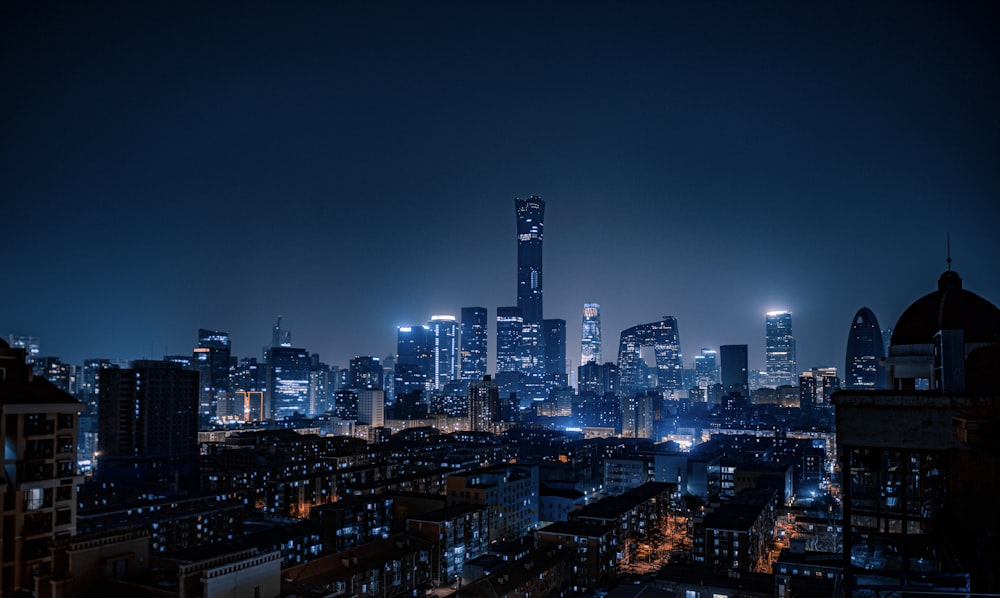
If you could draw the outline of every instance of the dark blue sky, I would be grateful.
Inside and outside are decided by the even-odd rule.
[[[474,304],[494,308],[515,303],[514,197],[536,194],[546,200],[545,315],[568,320],[569,356],[577,366],[582,304],[602,303],[606,360],[615,358],[619,330],[669,314],[677,316],[686,362],[703,346],[749,343],[752,368],[763,363],[764,310],[793,309],[800,367],[842,366],[849,321],[859,307],[870,306],[885,328],[916,298],[933,289],[945,263],[945,234],[951,231],[954,266],[972,291],[1000,303],[1000,3],[605,2],[39,3],[14,0],[0,7],[0,211],[4,241],[0,332],[41,336],[42,352],[76,362],[95,356],[128,358],[190,352],[199,326],[230,331],[237,356],[258,356],[276,316],[282,313],[296,343],[341,366],[354,354],[387,354],[394,349],[395,327]]]

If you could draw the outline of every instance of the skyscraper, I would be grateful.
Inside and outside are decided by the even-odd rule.
[[[433,390],[443,389],[445,385],[458,378],[458,325],[454,316],[448,315],[434,315],[428,325],[433,341],[433,366],[430,385]]]
[[[497,307],[496,347],[497,357],[496,372],[521,372],[521,343],[524,321],[521,309],[517,307]]]
[[[500,408],[498,384],[487,375],[480,380],[474,380],[470,383],[469,398],[469,406],[470,430],[474,431],[489,432],[493,431],[495,422],[499,422]]]
[[[852,321],[847,344],[844,377],[845,386],[849,389],[858,390],[882,389],[886,387],[885,373],[880,361],[886,356],[882,333],[874,313],[868,307],[863,307],[857,313]]]
[[[380,358],[376,356],[356,356],[350,360],[347,387],[354,390],[369,389],[382,389],[383,381],[383,367],[380,362]]]
[[[719,369],[717,361],[717,352],[711,349],[703,348],[700,355],[695,357],[695,364],[696,386],[700,388],[708,388],[719,382]]]
[[[542,265],[543,232],[545,203],[539,197],[533,196],[526,199],[515,199],[518,241],[518,282],[517,305],[521,310],[526,324],[532,323],[540,325],[543,318],[542,297],[543,288]]]
[[[397,400],[405,394],[419,392],[422,397],[433,374],[434,363],[433,338],[429,327],[425,326],[397,327],[397,348],[395,368],[394,393]]]
[[[298,413],[306,415],[309,411],[310,372],[312,363],[311,357],[305,349],[281,346],[269,348],[267,368],[268,397],[270,401],[270,414],[275,419],[282,419]]]
[[[544,319],[543,324],[543,329],[546,382],[550,387],[561,388],[567,386],[566,341],[566,321],[561,319]]]
[[[521,337],[521,364],[519,369],[524,376],[526,399],[545,398],[544,378],[545,374],[543,326],[543,278],[542,274],[543,254],[544,202],[535,196],[524,199],[515,199],[518,242],[518,271],[517,304],[523,318]]]
[[[794,386],[797,381],[795,340],[792,333],[792,315],[790,311],[773,311],[766,313],[766,370],[770,385],[774,387],[785,385]]]
[[[664,316],[660,321],[636,326],[625,330],[621,333],[618,357],[618,365],[620,372],[620,391],[623,396],[629,397],[650,387],[644,379],[645,362],[641,354],[642,347],[653,347],[656,365],[656,388],[662,392],[672,392],[683,388],[683,368],[677,320],[674,316]]]
[[[601,332],[600,305],[596,303],[585,303],[583,311],[581,334],[581,354],[580,367],[592,361],[600,364],[602,359],[601,340]]]
[[[219,401],[226,402],[231,389],[230,376],[230,338],[227,332],[204,329],[198,329],[198,346],[194,349],[192,362],[193,366],[199,373],[200,378],[199,393],[199,415],[201,419],[206,420],[217,416],[217,408]]]
[[[488,347],[487,343],[488,331],[488,316],[487,309],[482,307],[464,307],[461,311],[461,335],[460,339],[461,353],[461,376],[463,380],[480,380],[486,375],[488,360]]]
[[[723,391],[726,395],[735,394],[742,396],[749,396],[748,365],[748,345],[724,345],[720,347],[721,367],[721,380],[723,387]]]

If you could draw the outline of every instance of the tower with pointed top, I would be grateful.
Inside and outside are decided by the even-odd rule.
[[[521,341],[521,371],[525,377],[526,392],[533,396],[527,398],[544,397],[544,377],[545,373],[543,323],[543,289],[542,258],[545,204],[537,195],[523,199],[515,198],[518,246],[517,305],[523,318]]]

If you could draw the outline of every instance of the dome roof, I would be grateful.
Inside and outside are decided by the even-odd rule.
[[[936,333],[941,330],[964,330],[964,343],[989,343],[1000,342],[1000,308],[972,292],[962,288],[962,280],[956,272],[949,270],[941,275],[938,282],[938,290],[922,297],[909,306],[899,318],[893,331],[890,345],[932,344]]]

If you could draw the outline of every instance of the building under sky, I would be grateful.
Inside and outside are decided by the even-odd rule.
[[[766,371],[768,378],[769,386],[776,387],[786,385],[795,386],[799,377],[796,368],[796,350],[795,339],[792,333],[792,315],[790,311],[772,311],[766,313],[765,356]]]
[[[581,359],[579,365],[582,366],[592,361],[594,361],[600,364],[602,360],[601,339],[601,333],[600,304],[596,303],[585,303],[583,310],[581,329]]]
[[[844,384],[846,389],[869,390],[885,388],[886,383],[884,369],[880,361],[886,357],[881,329],[873,312],[867,306],[858,311],[853,320],[848,337],[844,373]]]

